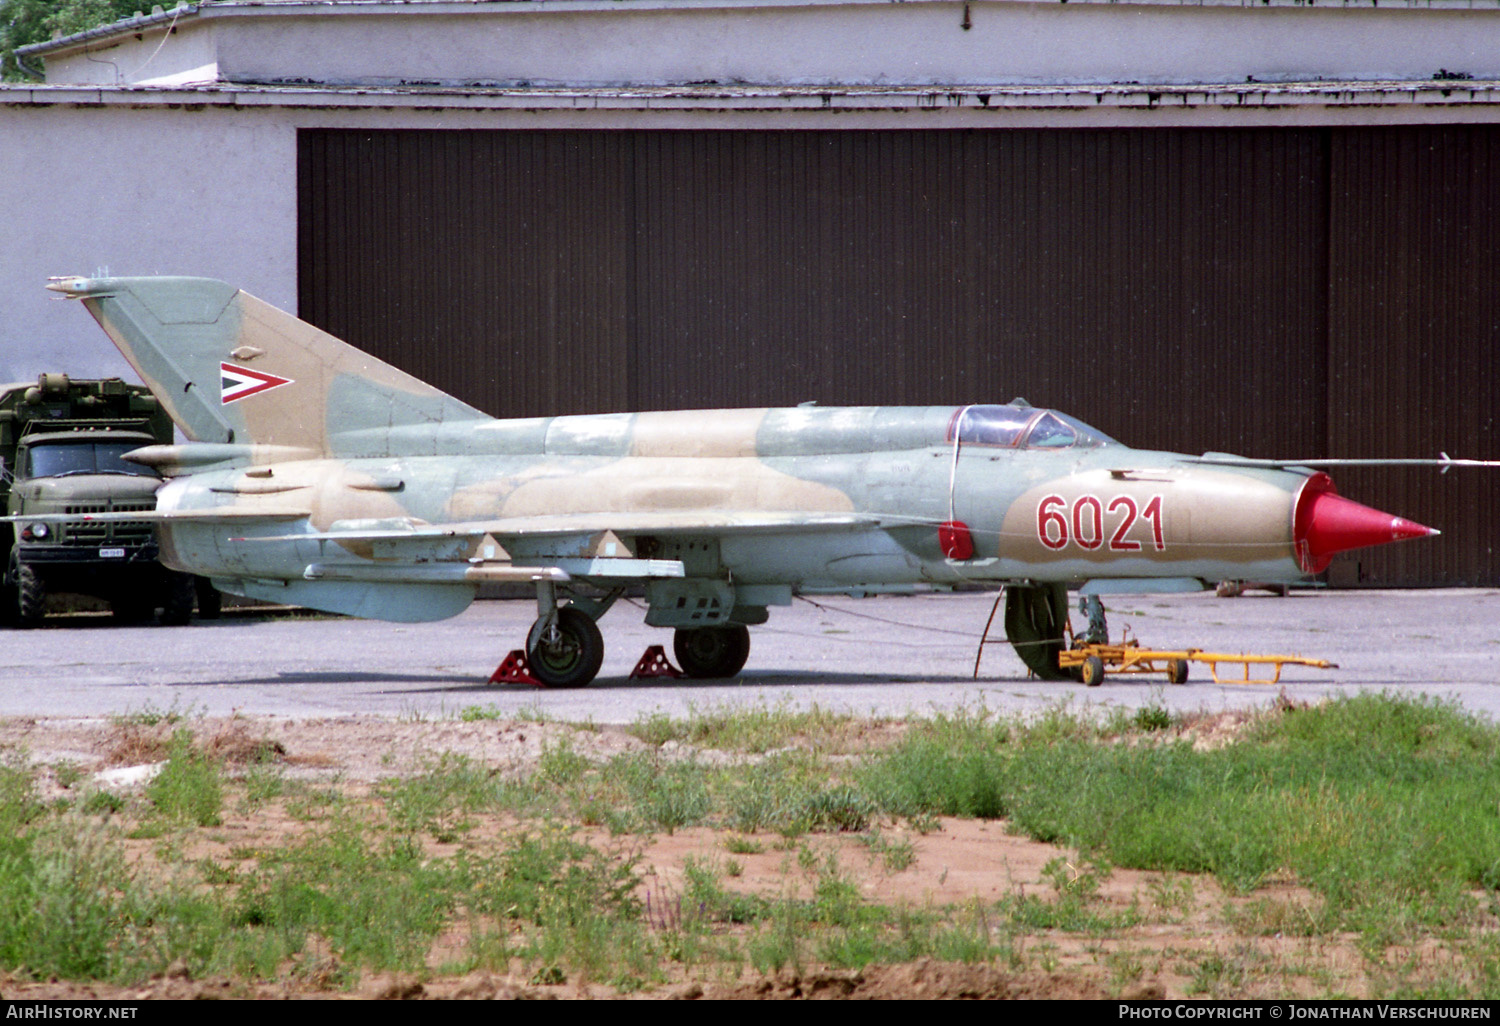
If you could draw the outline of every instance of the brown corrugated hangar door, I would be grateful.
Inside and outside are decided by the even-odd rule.
[[[1267,456],[1498,456],[1500,319],[1492,272],[1500,263],[1500,133],[1491,125],[1389,128],[917,131],[304,131],[299,134],[299,312],[310,321],[497,416],[795,404],[955,404],[1023,398],[1070,412],[1133,446]],[[1500,472],[1387,471],[1338,474],[1342,493],[1443,529],[1444,538],[1347,557],[1330,572],[1335,584],[1488,585],[1500,582]]]

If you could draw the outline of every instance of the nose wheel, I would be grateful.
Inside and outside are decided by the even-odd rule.
[[[1059,664],[1068,617],[1067,586],[1060,584],[1040,584],[1036,585],[1008,585],[1004,592],[1005,607],[1004,618],[1006,633],[1018,656],[1037,677],[1043,680],[1069,680],[1073,674]]]

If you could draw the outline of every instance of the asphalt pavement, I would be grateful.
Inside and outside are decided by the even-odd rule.
[[[93,717],[144,711],[330,717],[367,713],[396,717],[450,717],[470,708],[598,723],[632,722],[643,715],[750,705],[810,707],[877,715],[919,714],[962,708],[1034,713],[1067,702],[1075,708],[1159,705],[1175,711],[1220,710],[1268,704],[1282,691],[1298,702],[1368,690],[1437,695],[1494,718],[1500,711],[1500,589],[1404,591],[1314,591],[1222,598],[1213,594],[1112,596],[1106,600],[1113,636],[1125,630],[1151,648],[1299,655],[1338,663],[1337,670],[1287,666],[1278,685],[1212,682],[1207,666],[1194,663],[1188,683],[1169,686],[1162,677],[1108,676],[1101,687],[1031,680],[1009,645],[987,644],[975,679],[975,655],[994,594],[928,594],[899,597],[817,597],[772,610],[770,623],[753,629],[751,659],[742,675],[730,681],[638,680],[627,676],[649,644],[671,645],[671,632],[645,627],[640,604],[621,601],[600,622],[607,648],[601,677],[585,690],[545,690],[521,684],[491,685],[486,680],[509,650],[520,647],[536,609],[530,601],[484,601],[451,620],[427,624],[393,624],[296,613],[244,613],[180,628],[117,627],[105,616],[56,616],[38,631],[0,631],[0,716]],[[1239,677],[1243,668],[1224,665],[1219,674]]]

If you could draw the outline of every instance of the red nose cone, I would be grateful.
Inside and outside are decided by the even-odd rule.
[[[1338,496],[1326,475],[1318,475],[1307,484],[1298,504],[1294,534],[1298,552],[1304,571],[1319,572],[1327,567],[1332,556],[1340,552],[1415,538],[1437,535],[1438,531],[1397,516],[1382,512]]]

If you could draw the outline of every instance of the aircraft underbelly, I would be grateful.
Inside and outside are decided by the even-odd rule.
[[[362,618],[396,622],[429,622],[448,618],[463,612],[474,600],[477,590],[473,585],[458,585],[247,579],[232,582],[230,587],[221,589],[264,601],[305,607]]]

